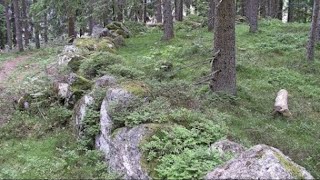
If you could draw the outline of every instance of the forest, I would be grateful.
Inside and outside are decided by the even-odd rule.
[[[320,0],[67,0],[0,0],[0,179],[298,179],[320,179]]]

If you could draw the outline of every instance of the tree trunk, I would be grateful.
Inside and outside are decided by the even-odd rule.
[[[35,41],[36,47],[38,50],[40,47],[40,36],[39,38],[40,32],[40,27],[39,22],[34,22],[35,37]],[[33,0],[33,3],[37,3],[37,0]]]
[[[294,20],[294,11],[293,0],[289,0],[288,5],[288,17],[287,21],[289,22],[293,22]]]
[[[235,7],[235,0],[216,0],[215,19],[214,46],[215,54],[218,54],[214,57],[212,65],[212,79],[210,87],[214,92],[221,92],[229,94],[236,95],[236,68],[235,63],[236,59],[235,48],[235,14],[236,16]]]
[[[123,12],[124,4],[123,0],[117,0],[117,21],[122,22],[123,20]]]
[[[267,10],[267,0],[260,0],[260,13],[262,18],[266,18]]]
[[[258,8],[259,10],[258,6],[259,4],[258,0],[249,0],[248,5],[249,9],[248,10],[250,15],[249,16],[249,20],[250,30],[248,30],[252,33],[256,33],[258,29]]]
[[[287,90],[283,89],[281,89],[277,94],[277,96],[275,100],[274,109],[273,113],[274,115],[277,114],[277,113],[287,117],[291,116],[291,114],[288,108],[288,94]]]
[[[156,19],[157,23],[162,23],[162,5],[161,0],[156,0]]]
[[[186,14],[187,16],[191,14],[191,1],[193,0],[184,0],[184,1],[186,8]]]
[[[177,0],[173,1],[175,2],[175,20],[179,21],[183,21],[183,0]]]
[[[214,19],[215,13],[214,15],[215,11],[215,0],[209,0],[209,4],[208,15],[208,31],[213,31],[214,29]]]
[[[279,0],[278,3],[278,9],[277,18],[280,20],[282,20],[283,12],[283,0]]]
[[[20,21],[19,6],[18,0],[13,0],[14,10],[15,21],[16,33],[17,42],[18,46],[18,49],[21,53],[24,49],[23,46],[22,37]]]
[[[44,41],[47,45],[48,41],[48,25],[47,14],[45,14],[44,17]]]
[[[68,37],[72,39],[75,38],[76,38],[75,29],[75,17],[74,15],[70,15],[68,18]]]
[[[311,62],[312,61],[314,61],[314,52],[315,40],[317,36],[317,27],[319,15],[319,6],[320,0],[314,0],[313,11],[311,26],[310,34],[309,35],[309,39],[307,47],[307,60]]]
[[[147,13],[147,0],[143,0],[143,21],[145,24],[148,20]]]
[[[164,14],[164,34],[162,38],[162,39],[166,41],[172,39],[174,36],[173,25],[173,21],[171,5],[171,0],[163,0]]]
[[[94,23],[93,14],[93,10],[94,0],[89,0],[89,11],[88,20],[89,32],[89,36],[93,35],[92,34]]]
[[[9,47],[9,49],[12,49],[12,39],[11,24],[10,19],[12,11],[11,13],[10,9],[9,4],[6,4],[5,10],[6,16],[6,26],[7,40],[7,44]]]
[[[24,34],[25,46],[28,46],[29,44],[30,33],[29,32],[29,23],[27,13],[27,4],[26,0],[22,0],[22,17],[23,21],[22,22],[24,30]]]
[[[12,11],[11,16],[12,31],[12,35],[13,45],[15,46],[17,45],[16,34],[15,18],[14,8],[13,1],[11,4],[11,13]]]

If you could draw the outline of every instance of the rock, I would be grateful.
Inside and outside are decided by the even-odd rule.
[[[112,134],[113,127],[113,123],[111,118],[109,114],[110,109],[110,105],[116,103],[125,104],[129,102],[132,96],[131,94],[124,90],[119,88],[112,88],[108,90],[107,95],[103,101],[101,106],[100,119],[100,124],[101,130],[100,134],[96,139],[96,148],[100,150],[104,153],[106,162],[108,163],[110,170],[118,173],[122,175],[124,179],[150,179],[146,171],[142,168],[140,160],[141,160],[141,154],[139,150],[139,145],[141,141],[145,135],[149,134],[149,130],[146,125],[140,125],[130,129],[128,128],[122,128],[117,130]]]
[[[95,87],[99,87],[103,88],[112,86],[116,84],[116,80],[113,76],[105,75],[99,78],[95,81]]]
[[[72,57],[68,63],[68,67],[71,67],[69,68],[73,71],[71,72],[76,72],[78,71],[83,59],[85,58],[79,56],[75,56],[73,57]]]
[[[69,63],[70,60],[74,57],[79,56],[79,50],[76,46],[72,45],[69,45],[65,46],[62,53],[58,55],[58,64],[59,66],[65,64]]]
[[[221,153],[222,155],[227,153],[231,153],[236,156],[237,156],[246,150],[245,149],[242,145],[241,145],[237,143],[227,140],[222,140],[217,142],[213,144],[212,144],[210,148],[213,149],[214,149]]]
[[[120,46],[125,46],[125,40],[123,36],[121,35],[117,36],[113,39],[113,41],[114,43],[117,48],[122,47]]]
[[[56,93],[60,99],[63,99],[68,100],[71,96],[70,85],[67,83],[55,83],[54,86],[54,92],[56,92]]]
[[[313,179],[312,175],[309,173],[302,167],[293,162],[289,157],[285,156],[282,152],[275,148],[265,145],[257,145],[242,153],[236,158],[215,169],[211,172],[206,175],[205,179]]]
[[[83,125],[83,121],[85,117],[89,106],[90,106],[94,103],[94,99],[93,97],[89,95],[84,95],[76,104],[74,110],[73,118],[71,119],[74,119],[76,127],[77,136],[80,137],[82,136]]]
[[[93,27],[92,33],[92,37],[96,38],[107,37],[105,36],[110,36],[110,32],[109,32],[108,28],[105,28],[99,25],[97,25]]]

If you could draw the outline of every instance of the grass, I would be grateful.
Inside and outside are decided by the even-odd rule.
[[[278,148],[313,174],[316,179],[320,177],[320,165],[318,161],[320,157],[320,134],[318,130],[320,126],[320,113],[319,109],[320,91],[319,83],[320,65],[319,46],[316,47],[315,62],[311,64],[306,61],[305,54],[305,46],[308,36],[309,24],[283,24],[276,20],[268,21],[260,21],[260,28],[258,33],[250,35],[247,24],[239,24],[236,29],[237,59],[237,82],[238,96],[232,100],[220,98],[207,99],[210,101],[201,107],[205,110],[216,109],[229,115],[227,123],[230,130],[229,137],[248,146],[262,143]],[[155,64],[160,61],[167,61],[172,63],[176,79],[184,80],[192,84],[202,76],[207,75],[210,70],[209,64],[188,67],[190,65],[206,61],[211,55],[213,34],[201,28],[189,31],[181,30],[176,31],[176,38],[168,42],[160,42],[162,31],[155,29],[145,34],[127,40],[127,46],[119,50],[118,54],[124,57],[126,65],[147,72],[146,79],[151,79]],[[288,89],[289,95],[289,108],[294,115],[290,118],[274,118],[271,114],[276,92],[282,88]],[[193,87],[203,94],[211,94],[206,85],[200,87]]]
[[[309,24],[285,24],[275,20],[261,20],[259,24],[259,31],[255,34],[250,34],[248,25],[238,24],[236,28],[237,60],[237,87],[238,93],[236,97],[212,93],[206,85],[192,85],[203,76],[208,75],[210,71],[209,59],[212,55],[213,35],[204,28],[195,28],[191,29],[183,23],[176,24],[175,38],[168,42],[160,41],[162,34],[160,29],[154,28],[126,40],[126,46],[118,49],[117,54],[123,57],[123,63],[119,66],[109,67],[116,75],[120,76],[120,85],[130,81],[130,88],[141,92],[140,84],[147,88],[147,94],[143,91],[141,96],[147,95],[154,99],[160,98],[157,103],[153,103],[154,107],[141,107],[128,112],[130,118],[126,118],[127,124],[152,123],[173,123],[179,122],[181,126],[192,128],[185,113],[180,112],[181,108],[186,108],[192,112],[204,114],[214,120],[221,121],[228,127],[227,137],[248,147],[257,144],[265,144],[278,148],[296,162],[307,169],[316,178],[320,178],[320,130],[320,85],[320,45],[316,46],[316,58],[314,63],[307,63],[305,56],[305,46],[308,36]],[[44,132],[40,137],[32,134],[22,138],[1,139],[0,146],[4,149],[0,153],[0,178],[75,178],[109,177],[104,170],[106,166],[100,163],[99,156],[93,152],[89,151],[83,156],[78,153],[77,146],[70,127],[63,128],[59,127],[52,131]],[[41,67],[49,64],[54,61],[58,50],[52,48],[33,52],[32,59],[19,67],[13,77],[17,77],[23,71],[25,83],[37,81],[33,78],[34,69],[24,68],[33,64],[39,64],[34,68],[41,71]],[[289,118],[273,117],[271,113],[276,93],[283,88],[287,89],[289,93],[289,108],[293,116]],[[192,148],[179,156],[172,156],[183,163],[174,165],[178,169],[186,163],[191,163],[188,153],[198,159],[196,152],[206,153]],[[146,166],[162,169],[161,173],[165,174],[173,169],[166,170],[165,163],[171,163],[166,160],[160,165],[158,160]],[[163,102],[169,103],[170,109],[180,114],[171,114],[164,109],[159,110]],[[0,57],[0,63],[21,54],[6,54]],[[45,126],[38,121],[32,121],[28,127],[37,129]],[[170,69],[161,69],[163,65],[171,64]],[[205,123],[198,127],[205,127],[206,131],[211,130],[205,126],[211,123]],[[170,160],[172,154],[163,155]],[[197,161],[197,165],[202,166],[203,161]],[[199,142],[201,137],[197,137],[194,141]],[[197,175],[203,175],[204,171],[200,171]],[[181,177],[178,172],[174,177]],[[154,119],[153,114],[160,117]],[[39,81],[43,79],[37,76]]]

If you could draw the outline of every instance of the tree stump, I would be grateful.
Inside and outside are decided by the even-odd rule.
[[[291,115],[291,114],[288,108],[288,91],[284,89],[282,89],[277,93],[277,97],[276,97],[274,106],[273,115],[279,114],[286,117],[290,117]]]

